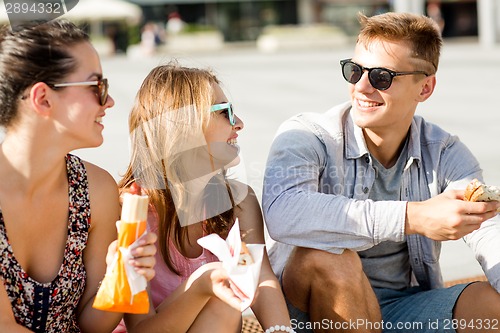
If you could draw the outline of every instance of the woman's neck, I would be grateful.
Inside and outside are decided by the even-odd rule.
[[[2,179],[2,186],[9,186],[13,189],[30,193],[41,187],[59,186],[61,182],[61,175],[66,173],[66,167],[64,158],[65,154],[60,149],[56,143],[46,144],[44,138],[38,138],[33,135],[15,135],[7,134],[0,146],[0,179]]]
[[[203,237],[203,223],[199,223],[187,226],[187,233],[186,238],[183,242],[183,244],[179,244],[173,240],[176,247],[179,252],[184,256],[188,258],[197,258],[202,254],[203,250],[201,246],[196,242],[199,238]]]

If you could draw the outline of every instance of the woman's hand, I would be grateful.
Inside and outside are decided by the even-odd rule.
[[[134,267],[137,272],[145,277],[149,282],[155,275],[154,266],[156,262],[154,255],[155,255],[157,250],[155,244],[157,237],[156,233],[148,232],[140,237],[138,241],[138,245],[130,251],[134,258],[128,262]],[[117,251],[117,239],[109,245],[105,263],[110,266]]]
[[[206,264],[201,267],[191,275],[189,284],[191,283],[199,288],[200,292],[212,296],[216,297],[233,308],[239,311],[241,310],[241,301],[234,293],[230,286],[230,280],[226,270],[223,267],[221,262],[214,262]]]

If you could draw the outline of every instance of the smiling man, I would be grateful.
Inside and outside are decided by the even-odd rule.
[[[406,13],[388,13],[368,18],[360,14],[361,29],[352,58],[340,61],[341,74],[348,83],[351,100],[324,113],[304,113],[287,120],[280,128],[271,148],[264,181],[263,207],[270,236],[278,242],[271,250],[271,259],[282,284],[296,332],[483,332],[499,327],[500,307],[500,230],[494,225],[500,221],[495,214],[500,202],[477,203],[463,201],[465,187],[474,177],[482,181],[482,171],[476,159],[457,137],[415,115],[418,104],[427,100],[434,90],[442,40],[438,28],[430,18]],[[463,238],[471,247],[482,266],[489,281],[443,288],[439,259],[441,241]]]

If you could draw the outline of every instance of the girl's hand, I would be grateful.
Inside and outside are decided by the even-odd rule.
[[[229,305],[235,309],[239,311],[241,310],[241,300],[237,297],[233,291],[230,286],[229,279],[227,273],[224,269],[220,268],[221,269],[215,269],[211,271],[207,272],[210,276],[212,287],[212,291],[215,296]]]
[[[139,238],[138,246],[131,250],[131,254],[135,257],[128,262],[133,266],[134,266],[137,272],[145,277],[149,282],[155,275],[154,266],[156,262],[154,255],[155,255],[157,250],[155,244],[158,236],[154,233],[148,232]],[[106,259],[106,263],[109,268],[117,251],[117,239],[109,245],[107,254]]]
[[[137,272],[145,277],[149,282],[155,275],[154,265],[156,264],[155,255],[157,250],[155,244],[157,240],[157,234],[150,232],[148,232],[139,238],[139,245],[131,250],[131,254],[135,257],[129,263],[134,266]]]
[[[198,284],[201,292],[218,298],[233,308],[239,311],[241,310],[241,300],[236,296],[231,288],[228,275],[221,262],[212,262],[214,263],[205,264],[192,274],[191,278],[197,279],[192,284]]]

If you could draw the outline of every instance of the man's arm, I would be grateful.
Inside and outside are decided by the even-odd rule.
[[[436,168],[437,172],[434,178],[438,183],[437,193],[441,193],[428,200],[421,202],[409,202],[407,211],[406,232],[423,234],[433,239],[442,240],[463,238],[473,251],[477,260],[481,265],[489,281],[496,290],[500,292],[500,218],[494,210],[499,206],[498,202],[483,203],[463,201],[464,190],[469,182],[475,178],[483,181],[482,172],[478,162],[469,149],[456,138],[452,138],[440,155],[440,159]]]
[[[267,164],[264,182],[263,207],[268,229],[272,238],[283,243],[329,251],[333,253],[340,253],[346,248],[357,250],[367,249],[385,240],[402,241],[404,237],[404,229],[406,202],[361,200],[352,199],[342,195],[320,193],[320,178],[323,172],[344,174],[343,160],[325,170],[327,156],[323,143],[312,133],[298,123],[289,123],[286,129],[275,138],[271,148]],[[346,186],[347,181],[341,182],[337,183],[329,186]],[[343,140],[338,146],[331,148],[343,150]]]
[[[451,190],[423,202],[408,202],[406,220],[406,234],[420,234],[432,239],[442,241],[459,239],[480,228],[482,223],[498,215],[496,211],[500,206],[500,202],[471,202],[463,201],[463,195],[464,191]]]

